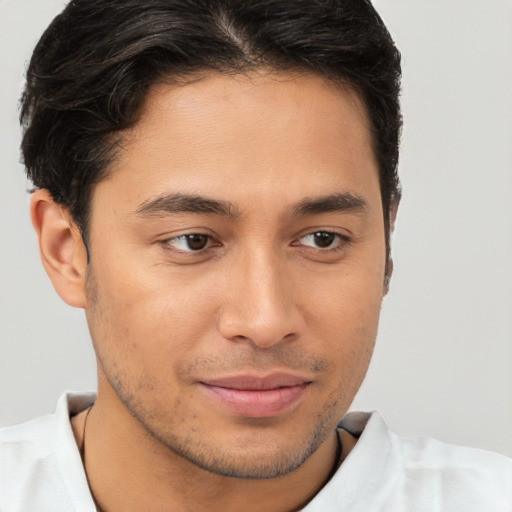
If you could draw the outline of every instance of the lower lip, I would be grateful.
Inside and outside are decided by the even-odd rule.
[[[299,385],[266,390],[243,390],[213,386],[202,383],[203,389],[229,409],[237,414],[249,417],[260,418],[276,416],[289,408],[299,400],[306,391],[308,384]]]

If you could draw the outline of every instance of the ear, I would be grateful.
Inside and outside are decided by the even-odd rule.
[[[398,196],[392,199],[391,204],[389,210],[389,243],[391,246],[391,235],[394,230],[395,222],[400,202],[400,193]],[[384,296],[389,292],[390,281],[393,273],[394,263],[391,254],[391,248],[390,246],[387,259],[385,271],[384,288]]]
[[[38,238],[40,254],[43,265],[59,296],[68,304],[74,307],[86,308],[86,285],[87,253],[79,230],[66,209],[54,201],[47,190],[37,190],[32,193],[30,204],[30,210],[32,223]]]

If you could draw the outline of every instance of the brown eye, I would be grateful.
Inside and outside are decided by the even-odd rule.
[[[189,249],[195,251],[204,249],[208,243],[209,237],[205,235],[199,234],[193,234],[189,235],[185,235],[187,245]]]
[[[167,242],[170,245],[175,249],[182,252],[192,252],[204,250],[208,245],[210,241],[210,236],[203,234],[193,233],[195,234],[189,234],[183,235],[169,239]]]
[[[331,246],[334,241],[335,241],[336,237],[336,235],[332,233],[324,232],[318,232],[313,235],[315,243],[318,247],[325,248]]]
[[[339,245],[341,240],[341,236],[336,233],[324,231],[319,231],[307,235],[301,238],[300,241],[301,244],[310,247],[323,249],[330,248],[334,245]]]

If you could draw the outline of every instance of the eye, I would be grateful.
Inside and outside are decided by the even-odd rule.
[[[337,248],[344,243],[348,239],[337,233],[325,231],[316,231],[318,232],[311,233],[304,236],[299,239],[299,243],[304,246],[311,247],[317,249],[332,249]]]
[[[166,244],[172,246],[172,248],[180,252],[197,252],[206,249],[211,241],[211,237],[204,234],[195,233],[178,236],[171,238],[165,241]]]

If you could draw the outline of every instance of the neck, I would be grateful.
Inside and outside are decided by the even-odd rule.
[[[80,418],[85,436],[76,435],[78,444],[83,446],[84,464],[92,493],[99,510],[106,512],[122,511],[127,512],[149,509],[163,511],[219,511],[226,512],[243,510],[247,512],[260,511],[275,512],[299,510],[326,484],[354,443],[349,436],[343,435],[343,453],[340,455],[340,443],[336,432],[332,433],[313,455],[308,458],[299,468],[286,475],[276,478],[253,480],[230,478],[207,472],[166,448],[147,433],[131,415],[120,404],[104,403],[99,395],[95,406]],[[80,425],[76,424],[75,431],[80,431]],[[147,501],[151,495],[151,504]]]

